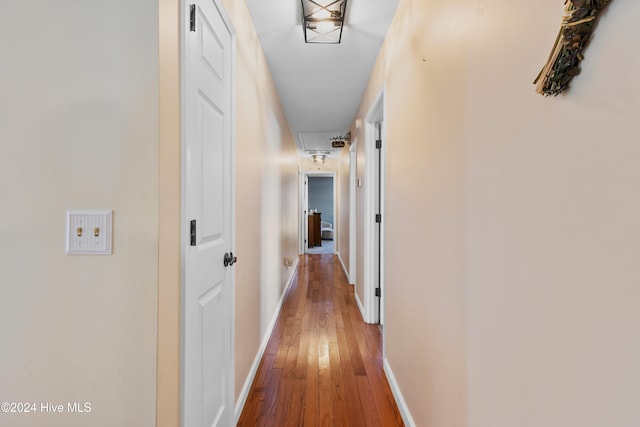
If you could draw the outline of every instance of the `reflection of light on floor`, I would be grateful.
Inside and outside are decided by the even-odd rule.
[[[329,352],[329,347],[328,338],[324,336],[324,340],[322,337],[318,345],[318,359],[319,369],[330,369]]]

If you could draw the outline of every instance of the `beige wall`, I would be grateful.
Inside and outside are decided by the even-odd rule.
[[[179,294],[180,203],[179,58],[178,2],[174,0],[134,3],[118,1],[100,4],[50,3],[0,5],[0,38],[3,42],[0,119],[4,155],[0,157],[4,208],[0,216],[2,297],[0,303],[3,350],[0,354],[0,397],[1,401],[91,402],[92,412],[84,415],[1,415],[0,424],[63,426],[154,426],[177,426],[179,422]],[[277,230],[274,246],[281,257],[297,258],[297,154],[243,1],[228,1],[227,8],[237,32],[238,48],[236,100],[238,132],[236,251],[239,256],[236,299],[236,395],[240,392],[265,330],[259,319],[273,317],[275,303],[261,305],[266,295],[276,303],[294,269],[283,266],[281,258],[273,260],[271,281],[262,284],[255,267],[267,262],[260,251],[265,215],[278,221],[268,224]],[[114,208],[114,254],[110,256],[64,256],[65,213],[66,209],[97,209]],[[274,194],[280,200],[270,206]],[[268,187],[261,185],[268,174]]]
[[[466,426],[465,324],[464,172],[463,133],[465,44],[436,45],[427,35],[441,9],[452,6],[455,2],[438,2],[401,1],[379,58],[357,118],[364,120],[384,84],[386,135],[386,202],[385,207],[386,269],[385,352],[416,423],[420,426]],[[357,189],[358,217],[358,264],[356,288],[360,301],[364,302],[363,228],[362,223],[364,196],[368,183],[365,179],[365,126],[361,130],[351,129],[358,141],[358,177],[363,178],[363,186]]]
[[[507,427],[628,426],[640,423],[636,396],[640,396],[640,343],[637,338],[640,311],[633,306],[640,298],[640,274],[636,259],[640,249],[640,203],[637,193],[640,130],[634,125],[640,113],[640,62],[634,54],[639,33],[640,4],[614,1],[601,21],[578,76],[567,94],[552,99],[539,96],[531,83],[547,57],[557,33],[563,5],[554,0],[545,0],[532,7],[506,0],[436,1],[402,0],[356,118],[364,118],[382,84],[386,83],[387,154],[386,233],[386,355],[417,426]],[[360,250],[357,292],[362,292]],[[362,216],[362,195],[358,191],[358,217]],[[358,175],[364,174],[363,156],[359,156]],[[358,248],[362,248],[362,229],[358,229]],[[360,141],[365,136],[352,129]]]
[[[157,365],[157,391],[156,410],[158,427],[176,427],[180,425],[180,370],[181,294],[180,283],[181,265],[180,261],[181,247],[181,184],[180,69],[179,2],[175,0],[159,0],[159,155],[159,229],[158,334]]]
[[[158,83],[157,2],[149,1],[80,2],[64,0],[58,1],[3,2],[0,6],[0,139],[2,147],[0,166],[2,205],[0,212],[0,335],[3,339],[0,354],[0,401],[37,402],[36,414],[0,414],[0,424],[15,426],[153,426],[155,422],[156,358],[156,300],[158,276]],[[65,256],[65,211],[69,209],[113,209],[113,256]],[[91,402],[90,414],[41,414],[40,403]]]
[[[573,81],[571,92],[556,98],[542,98],[527,83],[544,63],[556,35],[563,5],[547,0],[528,10],[506,1],[484,1],[483,10],[474,15],[475,34],[470,47],[465,132],[467,207],[468,311],[469,418],[472,426],[516,425],[523,426],[628,426],[640,424],[640,368],[639,311],[634,303],[640,300],[640,271],[637,260],[640,249],[640,201],[637,188],[640,177],[640,131],[636,124],[640,113],[640,61],[635,54],[640,36],[640,3],[613,1],[598,27],[585,56],[582,74]],[[500,36],[509,30],[514,37]],[[490,98],[491,111],[485,109]]]
[[[284,267],[283,257],[297,261],[298,247],[298,159],[294,142],[272,81],[268,67],[244,1],[229,0],[224,3],[237,34],[236,91],[237,126],[236,131],[236,252],[239,260],[236,266],[235,345],[236,398],[240,393],[270,321],[286,284],[293,273],[293,269]]]
[[[343,264],[343,268],[348,272],[350,267],[350,255],[349,248],[350,224],[349,199],[350,195],[349,154],[349,146],[340,151],[337,166],[337,193],[336,197],[337,203],[337,221],[340,225],[334,238],[337,246],[337,252]]]

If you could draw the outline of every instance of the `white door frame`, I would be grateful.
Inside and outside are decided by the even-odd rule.
[[[334,253],[338,253],[338,238],[339,221],[337,215],[337,177],[336,172],[326,171],[304,171],[301,176],[308,183],[308,177],[329,177],[333,178],[333,215],[334,221],[333,225],[334,231]],[[302,183],[304,193],[304,197],[301,199],[300,208],[301,216],[305,233],[301,235],[301,242],[302,254],[307,252],[308,248],[308,222],[307,218],[308,202],[308,184],[304,186],[304,181]]]
[[[185,258],[190,235],[190,230],[188,226],[186,193],[185,189],[186,175],[185,143],[186,139],[185,113],[188,101],[186,96],[181,96],[181,173],[181,221],[180,290],[181,310],[184,310],[186,277]],[[230,106],[230,131],[231,150],[230,155],[231,163],[229,167],[231,176],[236,177],[236,92],[235,88],[236,72],[236,31],[221,0],[210,0],[218,10],[222,19],[230,34],[231,40],[230,77],[231,81]],[[230,268],[228,272],[231,285],[230,328],[230,356],[228,378],[230,379],[227,389],[232,405],[235,406],[235,388],[234,384],[235,374],[235,268]],[[186,93],[185,73],[187,57],[186,35],[189,31],[189,0],[181,0],[180,33],[180,68],[181,72],[180,85],[181,95]],[[180,329],[180,426],[184,425],[185,368],[185,339],[184,320],[181,314]],[[236,183],[233,177],[230,190],[231,212],[229,236],[230,250],[235,253]],[[236,407],[229,408],[235,423],[237,423]]]
[[[384,298],[385,294],[384,279],[384,262],[385,258],[384,229],[385,220],[384,209],[385,201],[384,197],[385,179],[384,173],[385,167],[385,157],[386,133],[384,123],[384,86],[378,94],[365,119],[365,166],[364,223],[364,315],[366,323],[384,323]],[[376,181],[378,172],[380,176],[380,201],[382,220],[380,227],[380,261],[376,249],[376,220],[377,207],[375,202],[377,197],[376,190]],[[378,171],[377,151],[376,146],[377,132],[376,125],[382,121],[381,138],[383,142],[381,150],[381,164],[380,171]],[[380,305],[375,294],[376,285],[378,280],[378,267],[380,278]]]
[[[303,170],[299,169],[299,213],[300,217],[299,224],[299,254],[301,255],[306,253],[307,247],[306,243],[308,230],[307,210],[308,202],[308,192],[307,175]]]
[[[356,238],[357,238],[356,228],[357,224],[356,203],[357,179],[357,138],[356,136],[349,149],[349,243],[349,283],[355,286],[356,280],[356,273],[357,265],[356,258],[357,254],[356,250],[357,244]]]

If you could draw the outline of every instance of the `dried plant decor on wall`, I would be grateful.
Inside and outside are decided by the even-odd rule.
[[[612,0],[565,0],[565,12],[557,38],[548,60],[534,82],[537,92],[543,95],[557,95],[567,89],[572,78],[580,73],[580,63],[584,58],[583,53],[591,37],[600,13]]]

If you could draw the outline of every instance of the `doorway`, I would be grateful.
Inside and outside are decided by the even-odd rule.
[[[312,254],[336,254],[337,231],[336,196],[336,172],[305,172],[303,178],[304,194],[301,200],[301,223],[305,228],[302,237],[301,249],[303,253]]]

